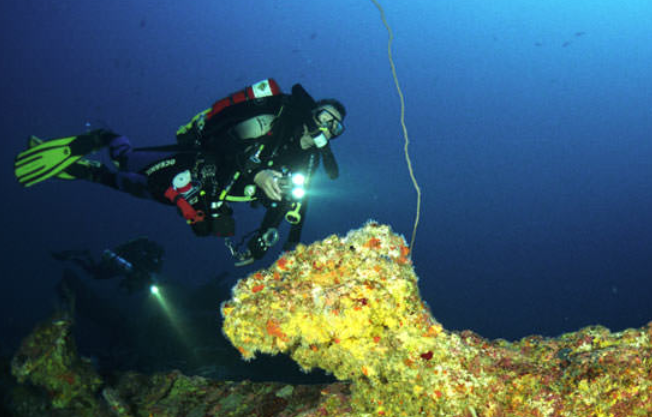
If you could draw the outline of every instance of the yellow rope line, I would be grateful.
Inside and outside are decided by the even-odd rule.
[[[388,45],[388,57],[397,91],[399,95],[401,108],[400,119],[403,131],[405,141],[404,148],[405,157],[412,182],[417,193],[417,201],[416,214],[410,247],[413,252],[417,229],[420,217],[421,201],[421,190],[416,180],[408,150],[409,144],[409,138],[407,128],[405,121],[405,103],[404,96],[400,87],[395,65],[393,60],[392,51],[393,33],[386,19],[385,14],[383,9],[377,0],[371,0],[380,12],[381,19],[389,34]]]

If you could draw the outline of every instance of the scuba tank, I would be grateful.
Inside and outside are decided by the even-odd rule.
[[[241,121],[260,115],[277,113],[283,95],[277,82],[273,79],[269,78],[253,84],[216,101],[211,107],[197,114],[185,125],[180,127],[176,133],[178,144],[185,148],[212,148],[216,145],[211,142]]]
[[[279,86],[275,80],[270,78],[263,80],[234,93],[222,99],[215,102],[205,117],[209,120],[211,119],[216,115],[228,107],[233,105],[252,100],[259,100],[264,98],[281,94],[281,91]]]
[[[109,249],[105,249],[102,255],[103,260],[108,263],[121,273],[127,275],[131,274],[134,269],[133,264],[117,254],[113,251]]]

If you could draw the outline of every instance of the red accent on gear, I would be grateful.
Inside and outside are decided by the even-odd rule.
[[[173,188],[174,187],[169,187],[164,194],[167,199],[176,204],[181,212],[183,217],[191,224],[203,221],[205,218],[205,214],[201,211],[196,210],[180,195],[179,191]]]
[[[252,86],[249,86],[244,89],[236,92],[226,97],[215,102],[206,116],[207,119],[210,119],[228,107],[247,101],[256,99]],[[278,84],[275,80],[270,78],[266,80],[268,84],[271,94],[268,96],[275,96],[281,94],[281,90]]]
[[[178,188],[177,189],[178,192],[182,194],[187,192],[188,191],[192,188],[192,184],[190,181],[188,184],[182,187]]]

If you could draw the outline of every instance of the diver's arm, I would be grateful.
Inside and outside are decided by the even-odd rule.
[[[278,179],[283,175],[279,172],[274,170],[266,169],[257,173],[254,178],[254,183],[261,189],[262,189],[268,198],[274,201],[281,201],[282,197],[282,192],[278,183]]]

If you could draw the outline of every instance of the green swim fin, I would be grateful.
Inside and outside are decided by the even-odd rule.
[[[28,187],[60,174],[79,161],[84,156],[102,147],[103,131],[93,131],[82,135],[49,140],[36,145],[22,152],[16,157],[14,166],[17,179],[21,185]]]
[[[82,178],[86,178],[90,176],[90,171],[98,168],[102,165],[101,162],[84,158],[81,158],[70,166],[56,175],[56,178],[66,180],[74,180]],[[45,141],[33,135],[28,138],[28,148],[32,148],[39,145]]]

